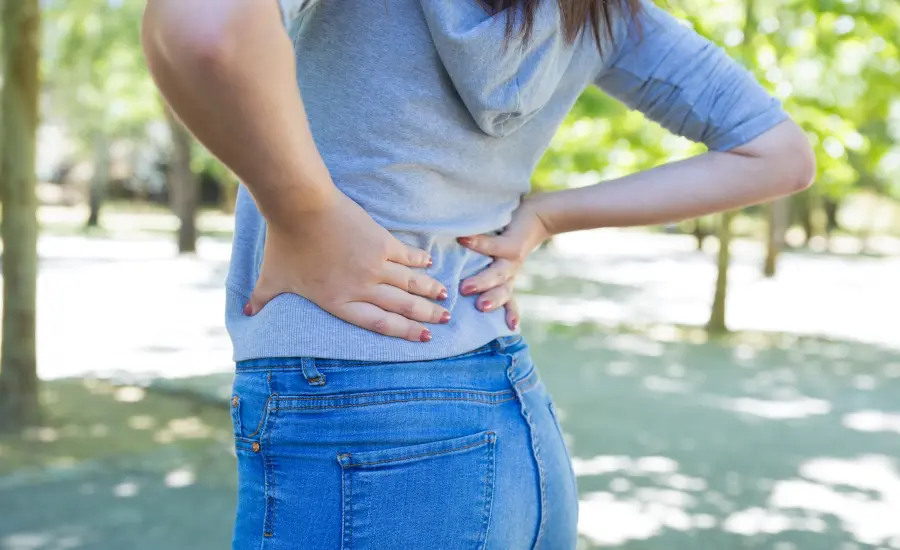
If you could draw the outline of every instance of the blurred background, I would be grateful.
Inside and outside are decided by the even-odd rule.
[[[683,548],[900,549],[900,92],[900,4],[894,0],[670,0],[667,7],[726,48],[784,102],[815,144],[819,179],[809,191],[775,203],[667,227],[589,232],[558,237],[534,255],[518,285],[526,333],[559,410],[581,491],[580,548],[671,549]],[[2,197],[4,301],[0,385],[0,550],[222,548],[229,545],[236,486],[227,400],[233,365],[222,319],[236,180],[167,115],[144,64],[139,43],[140,0],[3,0]],[[698,153],[702,148],[668,134],[595,90],[588,90],[571,113],[534,176],[535,189],[546,190],[589,184]]]

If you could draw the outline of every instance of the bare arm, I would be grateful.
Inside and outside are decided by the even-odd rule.
[[[296,81],[296,72],[292,47],[284,31],[276,0],[148,0],[143,23],[143,43],[148,65],[163,96],[186,126],[248,186],[266,218],[273,224],[300,212],[325,207],[334,199],[336,190],[313,141]]]
[[[276,0],[148,0],[143,23],[143,45],[150,70],[163,96],[188,129],[240,178],[250,191],[267,223],[265,247],[260,275],[244,309],[246,315],[256,315],[271,301],[283,293],[303,296],[335,316],[363,328],[389,336],[427,342],[432,336],[422,323],[448,322],[449,312],[425,298],[444,299],[447,293],[440,283],[411,268],[430,265],[428,253],[407,246],[396,239],[336,187],[313,141],[298,88],[292,46],[283,28]]]
[[[618,227],[663,224],[763,202],[803,190],[812,183],[815,172],[814,155],[802,130],[791,121],[785,121],[747,144],[726,152],[711,152],[596,185],[537,196],[535,207],[550,234],[602,227]]]

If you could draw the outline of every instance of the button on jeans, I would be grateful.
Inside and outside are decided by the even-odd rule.
[[[472,352],[447,359],[420,362],[380,363],[302,358],[263,359],[238,362],[231,405],[238,461],[239,491],[233,548],[240,550],[477,550],[571,550],[576,547],[577,495],[575,479],[551,399],[520,336],[504,337]]]

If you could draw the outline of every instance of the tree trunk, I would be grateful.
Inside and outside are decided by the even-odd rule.
[[[718,233],[719,247],[717,258],[717,277],[713,304],[711,310],[711,315],[707,327],[708,332],[716,334],[727,332],[726,317],[727,282],[730,259],[731,225],[737,211],[730,211],[722,214]]]
[[[764,263],[763,271],[764,277],[774,277],[776,271],[777,261],[785,242],[785,236],[789,223],[791,204],[791,196],[778,199],[767,205],[768,223],[767,246],[767,251]]]
[[[5,183],[2,207],[3,287],[2,342],[0,348],[0,428],[7,432],[37,423],[40,418],[35,338],[36,318],[37,243],[38,230],[35,167],[36,137],[38,119],[40,16],[38,0],[6,0],[3,9],[3,36],[5,59],[4,85],[2,97],[2,151],[0,159],[0,178]]]
[[[191,170],[191,155],[192,139],[190,135],[170,110],[166,109],[167,116],[172,137],[172,152],[168,175],[168,184],[170,196],[170,204],[180,222],[178,233],[178,245],[180,253],[196,252],[196,242],[197,236],[196,219],[200,196],[200,183]]]
[[[702,251],[704,242],[708,234],[702,223],[702,218],[696,218],[693,222],[693,228],[692,233],[696,240],[697,251]]]
[[[85,226],[90,227],[98,227],[100,211],[103,202],[107,194],[109,179],[110,160],[109,147],[105,134],[98,132],[94,139],[94,173],[91,181],[89,195],[89,216]]]
[[[798,200],[793,203],[798,207],[798,215],[802,227],[804,231],[804,246],[808,247],[811,240],[815,233],[815,228],[813,219],[814,209],[814,198],[811,192],[807,190],[797,195]]]

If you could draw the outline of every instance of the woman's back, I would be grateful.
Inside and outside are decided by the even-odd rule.
[[[235,360],[280,356],[392,361],[433,359],[460,354],[510,333],[502,310],[484,313],[475,308],[475,298],[459,295],[459,281],[482,270],[491,260],[457,244],[456,237],[502,229],[529,188],[531,173],[562,121],[584,88],[594,81],[674,131],[717,147],[726,147],[735,129],[753,132],[752,119],[762,117],[760,132],[784,115],[776,103],[719,50],[647,3],[641,31],[645,44],[637,50],[637,32],[628,32],[624,14],[612,20],[614,43],[605,42],[602,57],[589,32],[568,46],[562,34],[557,2],[541,2],[530,41],[512,36],[505,45],[505,18],[489,15],[478,1],[393,0],[389,2],[321,2],[288,23],[295,46],[299,84],[312,134],[336,185],[400,240],[430,252],[434,263],[426,272],[450,291],[444,304],[452,313],[451,323],[431,327],[434,338],[427,344],[386,337],[343,322],[302,297],[291,294],[280,295],[252,318],[241,313],[259,274],[266,225],[245,188],[239,194],[234,251],[228,281],[227,323],[235,344]],[[705,56],[702,65],[691,68],[692,57]]]

